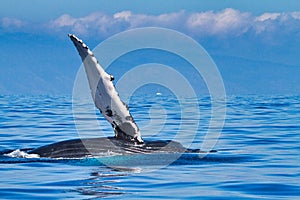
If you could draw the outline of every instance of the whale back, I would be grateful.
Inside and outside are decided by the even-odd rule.
[[[28,152],[31,154],[37,154],[41,157],[54,158],[75,158],[94,157],[98,157],[118,155],[126,155],[143,154],[166,153],[182,153],[188,151],[180,143],[173,141],[168,140],[164,141],[145,141],[142,145],[138,145],[112,137],[110,138],[99,138],[77,139],[69,140],[55,143],[37,148]]]

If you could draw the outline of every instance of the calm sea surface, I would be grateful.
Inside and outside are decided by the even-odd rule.
[[[35,158],[28,158],[0,155],[0,199],[88,199],[102,198],[123,199],[164,199],[168,198],[181,199],[209,198],[222,199],[228,198],[249,199],[263,198],[268,199],[300,199],[300,96],[232,96],[227,98],[227,115],[222,134],[214,149],[218,151],[200,159],[197,154],[185,154],[169,165],[159,167],[160,160],[165,158],[157,156],[153,158],[146,155],[130,158],[126,157],[117,157],[124,162],[136,159],[142,164],[144,160],[149,164],[117,169],[103,164],[100,159],[93,158],[76,160]],[[72,98],[68,96],[0,96],[0,151],[33,148],[59,141],[77,138],[85,134],[77,133],[72,112]],[[191,148],[200,148],[208,127],[210,116],[210,99],[206,97],[199,99],[200,119],[193,115],[193,111],[189,110],[189,116],[181,116],[177,100],[162,96],[146,97],[141,96],[133,98],[130,102],[131,111],[142,131],[144,138],[165,139],[173,139],[181,128],[187,140],[179,141],[188,146],[188,139],[194,137]],[[99,129],[88,126],[84,129],[88,136],[94,136],[113,135],[113,131],[108,123],[103,120],[101,116],[97,115]],[[196,100],[190,99],[180,109],[190,108],[189,104],[195,104]],[[199,129],[195,132],[191,127],[199,122]],[[106,161],[114,162],[117,158],[105,157]],[[88,117],[83,119],[87,124],[91,122]],[[180,126],[180,124],[191,124],[191,126]]]

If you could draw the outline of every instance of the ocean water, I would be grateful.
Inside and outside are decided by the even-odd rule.
[[[285,198],[300,199],[300,96],[229,96],[227,100],[227,112],[225,124],[218,142],[214,148],[217,152],[211,153],[203,158],[194,153],[181,155],[176,161],[164,166],[159,166],[160,161],[167,158],[163,156],[153,157],[146,155],[129,158],[123,157],[117,157],[125,161],[139,160],[139,164],[128,167],[118,168],[106,165],[99,159],[92,158],[74,159],[23,158],[19,153],[18,157],[2,155],[9,150],[34,148],[55,142],[86,136],[111,135],[113,131],[100,115],[96,114],[99,124],[99,129],[89,126],[78,133],[72,112],[72,98],[68,96],[0,96],[0,166],[0,199],[96,199],[100,198],[113,199],[190,199],[201,198],[224,199],[230,198],[247,199],[281,199]],[[188,140],[179,141],[185,145],[189,145],[189,138],[194,137],[190,148],[200,148],[203,139],[208,127],[211,106],[209,97],[200,98],[197,106],[200,110],[200,119],[193,115],[191,110],[188,117],[180,115],[180,109],[190,108],[189,104],[197,103],[196,99],[191,99],[179,109],[177,100],[162,96],[147,97],[139,96],[132,99],[129,106],[132,113],[143,132],[144,139],[173,139],[180,129],[184,128],[183,132]],[[195,131],[187,126],[179,126],[184,123],[192,125],[199,123],[199,129]],[[117,158],[105,157],[104,159],[114,162]],[[90,121],[88,117],[82,120],[88,124]]]

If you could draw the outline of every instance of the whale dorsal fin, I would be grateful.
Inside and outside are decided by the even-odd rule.
[[[116,138],[119,138],[138,143],[143,143],[139,129],[129,111],[128,108],[124,102],[122,102],[112,82],[114,78],[110,75],[106,73],[100,65],[92,52],[84,42],[72,34],[69,34],[70,39],[71,39],[78,51],[84,64],[85,71],[87,76],[93,100],[96,106],[107,120],[111,124],[114,129]]]

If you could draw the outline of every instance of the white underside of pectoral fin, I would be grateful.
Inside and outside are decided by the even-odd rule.
[[[141,135],[138,128],[131,115],[126,104],[122,102],[112,82],[113,81],[113,77],[105,72],[98,62],[94,55],[84,43],[74,35],[69,34],[69,36],[73,42],[77,49],[81,57],[84,64],[85,71],[88,79],[89,85],[93,99],[96,106],[112,126],[114,127],[116,136],[120,137],[125,139],[134,140],[138,142],[143,142]]]

